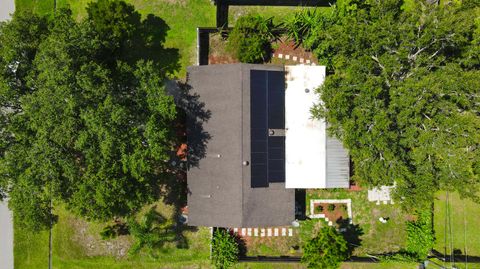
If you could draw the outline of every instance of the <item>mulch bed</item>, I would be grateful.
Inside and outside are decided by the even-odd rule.
[[[335,205],[335,209],[333,211],[329,211],[328,209],[329,203],[314,203],[315,214],[324,214],[328,219],[334,223],[337,223],[338,220],[344,220],[348,218],[347,208],[346,210],[341,207],[346,206],[346,203],[336,203],[332,204]],[[322,208],[324,209],[320,212],[316,209],[320,206],[324,207]]]
[[[305,59],[306,60],[310,60],[311,62],[318,63],[318,61],[312,52],[308,51],[301,46],[296,47],[295,43],[293,41],[289,40],[282,40],[278,42],[277,41],[278,48],[274,50],[274,55],[282,54],[285,55],[290,55],[290,59],[294,56]]]

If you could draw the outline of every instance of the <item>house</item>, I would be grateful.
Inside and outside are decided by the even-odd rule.
[[[325,75],[325,68],[320,66],[284,66],[241,64],[193,66],[188,68],[187,84],[191,87],[191,94],[196,96],[201,107],[208,112],[209,117],[199,126],[194,114],[187,117],[187,136],[189,148],[194,148],[200,143],[205,149],[194,165],[190,165],[187,174],[188,189],[189,225],[215,227],[258,227],[290,225],[295,219],[295,188],[348,188],[349,176],[349,159],[340,142],[327,136],[325,122],[311,118],[309,112],[312,105],[318,101],[314,91],[323,82]],[[205,141],[199,137],[208,137]]]

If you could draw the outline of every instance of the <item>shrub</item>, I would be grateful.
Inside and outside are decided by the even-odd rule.
[[[238,261],[239,251],[239,247],[234,237],[229,234],[226,230],[222,229],[217,229],[214,233],[212,241],[212,263],[215,268],[227,268],[231,267]]]
[[[408,221],[406,229],[407,229],[407,242],[406,251],[410,253],[414,256],[420,261],[426,259],[435,242],[434,234],[432,228],[432,219],[431,212],[427,210],[421,212],[417,212],[418,218],[416,221]]]
[[[263,63],[270,60],[272,49],[271,43],[277,39],[278,35],[274,33],[274,26],[272,18],[265,19],[265,18],[259,15],[246,15],[238,19],[233,30],[229,33],[227,48],[230,52],[234,53],[240,62],[251,63]]]
[[[308,268],[339,268],[340,262],[345,260],[349,257],[347,243],[342,234],[338,233],[334,227],[323,227],[317,234],[317,235],[308,241],[303,248],[303,255],[301,261],[306,264]]]
[[[320,213],[323,212],[324,209],[322,205],[320,205],[316,206],[315,210],[316,208],[316,213]]]
[[[335,210],[336,206],[333,204],[329,204],[327,208],[327,209],[329,212],[333,212]]]

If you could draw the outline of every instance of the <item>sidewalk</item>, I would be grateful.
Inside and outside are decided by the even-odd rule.
[[[12,212],[8,208],[8,201],[0,202],[0,269],[14,269],[13,244],[13,225]],[[8,20],[10,17],[10,13],[13,13],[15,8],[14,0],[0,0],[0,21]]]

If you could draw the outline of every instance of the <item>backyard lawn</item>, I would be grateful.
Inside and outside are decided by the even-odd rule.
[[[435,250],[443,254],[444,254],[446,249],[447,255],[451,253],[450,243],[452,243],[454,252],[459,255],[464,255],[466,249],[468,256],[473,256],[480,257],[480,205],[468,200],[462,200],[458,194],[450,192],[449,195],[449,204],[451,227],[451,234],[447,228],[446,232],[446,192],[440,192],[436,195],[434,214],[434,227],[436,239]]]
[[[372,255],[399,251],[406,243],[406,221],[411,217],[403,212],[398,204],[382,204],[378,205],[374,202],[369,202],[367,198],[367,190],[357,191],[351,191],[340,189],[333,190],[307,190],[307,197],[306,201],[307,207],[307,212],[310,212],[309,206],[311,199],[351,199],[352,203],[352,211],[353,225],[351,225],[349,233],[352,238],[358,246],[353,249],[353,256],[365,256],[368,254]],[[388,218],[387,223],[381,223],[379,220],[380,217]]]
[[[59,219],[53,230],[53,268],[67,268],[71,269],[90,268],[143,268],[147,269],[162,268],[182,268],[208,266],[210,232],[208,228],[201,228],[197,230],[185,230],[182,235],[185,239],[179,247],[177,242],[166,243],[162,248],[151,255],[145,251],[129,256],[127,252],[132,243],[130,236],[123,236],[110,240],[101,240],[99,233],[105,225],[100,223],[88,223],[75,217],[62,208],[56,208]],[[48,268],[48,232],[44,231],[37,234],[22,230],[15,226],[14,237],[15,269]],[[166,215],[173,212],[170,206],[159,206],[159,211]]]

